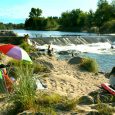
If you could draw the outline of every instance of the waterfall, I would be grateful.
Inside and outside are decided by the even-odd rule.
[[[39,43],[38,44],[42,45],[47,44],[51,44],[51,43],[55,45],[68,45],[73,44],[77,45],[78,44],[88,44],[101,42],[104,43],[102,42],[107,42],[113,44],[111,43],[115,42],[115,36],[66,36],[68,37],[64,36],[65,37],[53,37],[39,38],[33,38],[31,39],[35,41]]]

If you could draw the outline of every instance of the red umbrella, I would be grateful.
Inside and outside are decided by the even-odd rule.
[[[6,55],[15,59],[22,60],[24,60],[31,61],[31,60],[29,56],[26,51],[19,47],[15,45],[9,44],[4,44],[6,45],[1,45],[0,47],[0,51]]]

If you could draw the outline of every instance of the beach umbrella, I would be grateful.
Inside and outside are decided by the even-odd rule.
[[[19,47],[15,45],[9,44],[3,44],[5,45],[0,45],[0,52],[1,52],[8,56],[18,60],[24,60],[32,62],[32,61],[26,51]]]

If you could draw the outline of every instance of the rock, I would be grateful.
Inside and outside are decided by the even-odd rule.
[[[61,55],[66,55],[71,54],[67,51],[61,51],[57,53]]]
[[[88,94],[89,96],[93,97],[93,98],[99,94],[99,90],[95,90],[97,91],[93,91]]]
[[[89,105],[94,103],[94,101],[92,97],[90,96],[81,96],[83,97],[79,98],[79,102],[80,100],[79,104]]]
[[[68,62],[70,64],[80,64],[83,58],[79,57],[75,57],[71,58]]]
[[[100,112],[94,111],[92,111],[87,114],[85,115],[103,115],[99,113]]]
[[[106,91],[102,89],[96,91],[94,91],[88,94],[93,98],[94,102],[94,103],[98,103],[100,101],[104,103],[112,103],[113,101],[113,96]]]
[[[40,56],[36,53],[38,52],[31,52],[33,53],[29,53],[30,58],[33,60],[34,60]]]
[[[52,63],[44,60],[39,60],[38,58],[37,63],[40,64],[41,64],[45,66],[50,69],[53,69],[54,67]]]

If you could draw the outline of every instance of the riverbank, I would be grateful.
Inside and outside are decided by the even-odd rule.
[[[106,82],[108,82],[108,79],[104,76],[106,75],[97,73],[99,74],[92,73],[85,71],[81,71],[78,66],[77,64],[70,64],[66,61],[57,60],[56,58],[52,57],[53,58],[44,57],[40,57],[39,59],[38,57],[38,62],[47,60],[47,63],[49,63],[54,67],[51,70],[50,76],[49,74],[44,80],[48,87],[48,90],[58,93],[58,94],[73,98],[73,97],[86,95],[91,92],[96,90],[99,89],[100,84]]]
[[[55,93],[56,94],[57,94],[61,96],[61,97],[65,97],[64,100],[68,101],[70,100],[66,100],[67,98],[75,101],[74,106],[74,109],[66,110],[66,108],[62,110],[55,110],[56,112],[57,113],[53,115],[59,114],[62,115],[70,115],[74,113],[77,113],[78,115],[90,113],[92,111],[97,111],[97,110],[92,108],[93,105],[93,108],[95,104],[94,103],[95,97],[94,99],[88,95],[92,93],[93,92],[95,92],[101,88],[99,88],[101,84],[101,83],[108,82],[108,78],[106,78],[105,74],[97,73],[91,73],[84,70],[80,70],[79,68],[79,64],[80,62],[76,60],[77,62],[76,64],[68,63],[68,61],[65,61],[59,60],[53,56],[54,57],[50,57],[46,55],[44,56],[40,56],[35,59],[36,64],[42,64],[46,67],[48,68],[49,72],[44,72],[37,74],[35,74],[36,78],[39,78],[42,84],[44,84],[46,88],[45,89],[41,89],[37,88],[36,93],[36,98],[43,95],[43,94],[47,95],[46,94],[50,96],[51,97],[45,97],[47,98],[42,97],[39,99],[44,98],[40,101],[43,101],[43,105],[44,107],[47,102],[49,106],[57,100],[61,98],[57,97],[54,97],[53,101],[52,99]],[[8,102],[1,99],[3,98],[1,96],[0,106],[3,110],[3,107],[11,108],[13,106],[10,106]],[[79,103],[74,100],[79,98],[83,98],[82,101],[84,101],[83,103],[82,105],[78,104]],[[68,106],[72,106],[73,108],[73,105],[66,105],[70,103],[69,102],[64,104],[64,106],[68,108]],[[30,110],[25,110],[25,112],[26,113],[31,113],[34,111]],[[62,106],[58,104],[59,109],[61,107]],[[51,111],[48,111],[49,114],[51,114]],[[22,115],[24,112],[20,113]],[[86,101],[85,102],[84,99],[85,98]],[[93,95],[96,96],[96,94]],[[50,100],[51,102],[51,103],[49,102]],[[9,105],[10,107],[8,107]],[[73,104],[73,101],[72,102]]]

